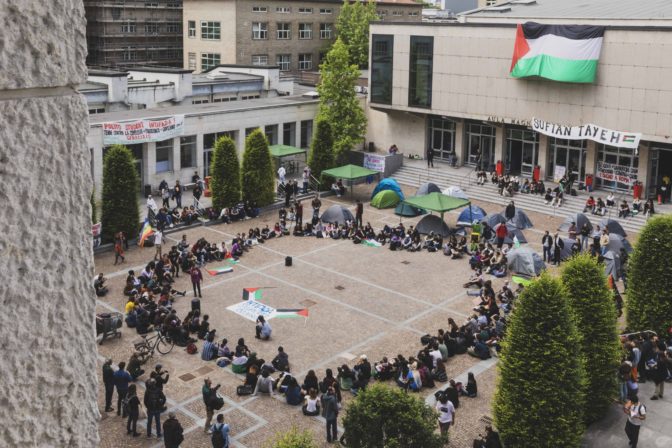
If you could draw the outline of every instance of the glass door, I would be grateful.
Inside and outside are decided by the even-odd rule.
[[[536,151],[535,144],[530,142],[523,142],[522,152],[521,175],[532,176],[534,168],[536,164]]]
[[[448,160],[454,155],[454,144],[456,123],[454,121],[440,118],[432,118],[429,120],[430,142],[430,149],[434,151],[434,156],[439,159]]]

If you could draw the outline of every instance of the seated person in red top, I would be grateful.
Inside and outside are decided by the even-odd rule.
[[[589,211],[589,212],[593,213],[595,208],[596,203],[592,195],[587,200],[584,207],[583,212],[585,213]]]

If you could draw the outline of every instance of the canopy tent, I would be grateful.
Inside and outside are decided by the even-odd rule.
[[[609,233],[609,242],[607,246],[607,251],[613,251],[616,255],[620,255],[621,249],[625,249],[626,253],[631,253],[633,249],[627,239],[620,235],[615,233]]]
[[[482,223],[486,223],[489,227],[494,228],[498,224],[505,224],[507,221],[505,217],[502,214],[498,213],[497,214],[489,215],[485,217],[485,218],[481,220]]]
[[[391,178],[383,178],[374,189],[372,193],[372,200],[380,191],[390,190],[395,192],[399,197],[402,201],[404,199],[404,195],[399,185],[395,179]]]
[[[509,270],[515,273],[531,277],[540,275],[545,268],[545,265],[540,255],[529,247],[523,247],[519,248],[513,249],[507,253],[508,266]]]
[[[612,251],[608,251],[602,256],[605,270],[605,274],[607,277],[611,274],[616,281],[619,277],[618,273],[620,269],[620,257]]]
[[[524,244],[528,242],[527,241],[524,235],[521,230],[510,224],[500,224],[502,223],[496,225],[495,230],[499,226],[506,225],[507,231],[507,235],[504,240],[504,244],[514,244],[514,236],[520,244]],[[493,235],[489,242],[493,243],[496,242],[496,236],[493,232]]]
[[[335,224],[344,224],[347,220],[355,222],[355,219],[351,211],[345,207],[337,204],[332,206],[325,211],[320,218],[322,222],[330,223]]]
[[[416,192],[416,195],[423,195],[435,192],[441,193],[441,189],[435,184],[430,182],[428,182],[421,185]]]
[[[374,196],[371,201],[371,205],[379,209],[388,208],[393,207],[400,203],[400,198],[396,192],[391,190],[382,190]]]
[[[478,206],[472,205],[471,207],[463,210],[458,217],[457,222],[458,225],[470,226],[476,222],[480,222],[484,219],[487,214],[485,210]]]
[[[467,200],[469,199],[467,195],[460,188],[456,186],[450,186],[448,187],[442,191],[443,194],[454,197]]]
[[[292,156],[298,154],[304,154],[304,157],[307,153],[307,150],[292,146],[286,145],[271,145],[269,148],[272,157],[281,158]]]
[[[577,233],[579,233],[585,223],[587,223],[591,233],[593,228],[592,224],[586,215],[582,213],[577,213],[567,217],[563,223],[557,230],[563,232],[568,232],[572,222],[576,223]]]
[[[607,218],[603,218],[600,222],[600,226],[603,230],[604,228],[608,229],[609,233],[612,234],[612,233],[620,235],[624,237],[628,237],[625,231],[619,222],[615,220]]]
[[[529,218],[525,213],[525,212],[518,208],[516,208],[514,218],[509,222],[519,229],[525,229],[532,228],[533,224]]]
[[[325,175],[333,177],[337,179],[344,179],[349,181],[351,194],[352,194],[352,189],[353,181],[359,179],[380,174],[379,171],[372,170],[356,165],[349,164],[346,165],[322,171],[322,175]]]
[[[427,215],[422,218],[416,225],[416,230],[421,234],[427,234],[432,233],[440,235],[443,237],[447,237],[450,233],[450,229],[443,219],[436,215]]]
[[[441,214],[441,219],[443,222],[443,216],[445,212],[460,208],[467,206],[471,207],[470,201],[445,195],[441,193],[434,192],[426,195],[414,196],[405,200],[405,203],[416,207],[438,212]]]
[[[399,216],[409,217],[413,217],[421,215],[427,214],[427,211],[404,203],[405,202],[400,202],[395,209],[395,214]]]

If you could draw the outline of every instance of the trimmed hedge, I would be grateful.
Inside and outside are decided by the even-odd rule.
[[[113,145],[104,156],[102,203],[102,242],[112,242],[114,234],[120,231],[124,232],[129,239],[135,238],[139,228],[138,191],[139,182],[133,155],[129,149],[122,145]]]
[[[212,201],[213,207],[217,210],[234,206],[240,201],[241,196],[240,165],[237,152],[234,141],[229,136],[223,136],[218,139],[215,144],[210,167],[210,175],[211,177],[209,185],[212,195]]]
[[[243,199],[253,201],[260,207],[273,203],[276,197],[275,190],[275,177],[271,154],[270,154],[268,142],[265,135],[260,129],[256,129],[246,138],[242,174],[242,189]]]
[[[333,150],[333,143],[334,143],[331,124],[326,119],[318,118],[316,122],[316,131],[312,139],[308,162],[313,176],[320,180],[322,171],[335,167],[335,160]]]

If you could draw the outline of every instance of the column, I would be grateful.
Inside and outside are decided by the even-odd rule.
[[[143,164],[142,168],[144,180],[143,178],[142,183],[149,183],[153,185],[153,187],[157,187],[158,183],[155,182],[156,168],[156,142],[150,142],[143,145]]]
[[[301,147],[301,121],[297,121],[295,124],[295,147]]]
[[[642,196],[640,197],[646,198],[648,189],[648,181],[650,154],[650,142],[641,142],[639,146],[639,156],[638,163],[637,180],[642,183]],[[655,182],[656,178],[651,180]]]
[[[546,173],[547,169],[547,164],[550,150],[549,145],[549,141],[548,136],[543,134],[539,134],[539,141],[537,151],[538,152],[537,163],[540,168],[540,173],[539,177],[541,180],[545,179],[547,175],[552,175],[552,173]]]
[[[459,160],[459,165],[462,166],[464,165],[467,157],[467,152],[464,135],[465,131],[465,124],[463,119],[456,120],[455,137],[455,145],[454,149],[455,153]]]
[[[503,125],[496,126],[495,143],[495,165],[499,161],[504,162],[504,150],[505,130]]]
[[[245,150],[246,128],[244,127],[238,130],[238,137],[237,146],[239,154],[241,155],[243,154]]]
[[[587,140],[586,145],[586,162],[585,171],[586,175],[591,174],[594,176],[596,169],[597,147],[597,143],[591,140]]]
[[[197,170],[202,177],[205,178],[204,143],[204,134],[200,133],[196,135],[196,156]]]
[[[174,174],[174,180],[180,180],[182,183],[181,174],[181,168],[180,145],[180,139],[181,138],[177,137],[173,139],[172,167]]]
[[[284,145],[284,122],[283,124],[282,122],[277,124],[278,130],[278,135],[277,140],[279,145]]]

